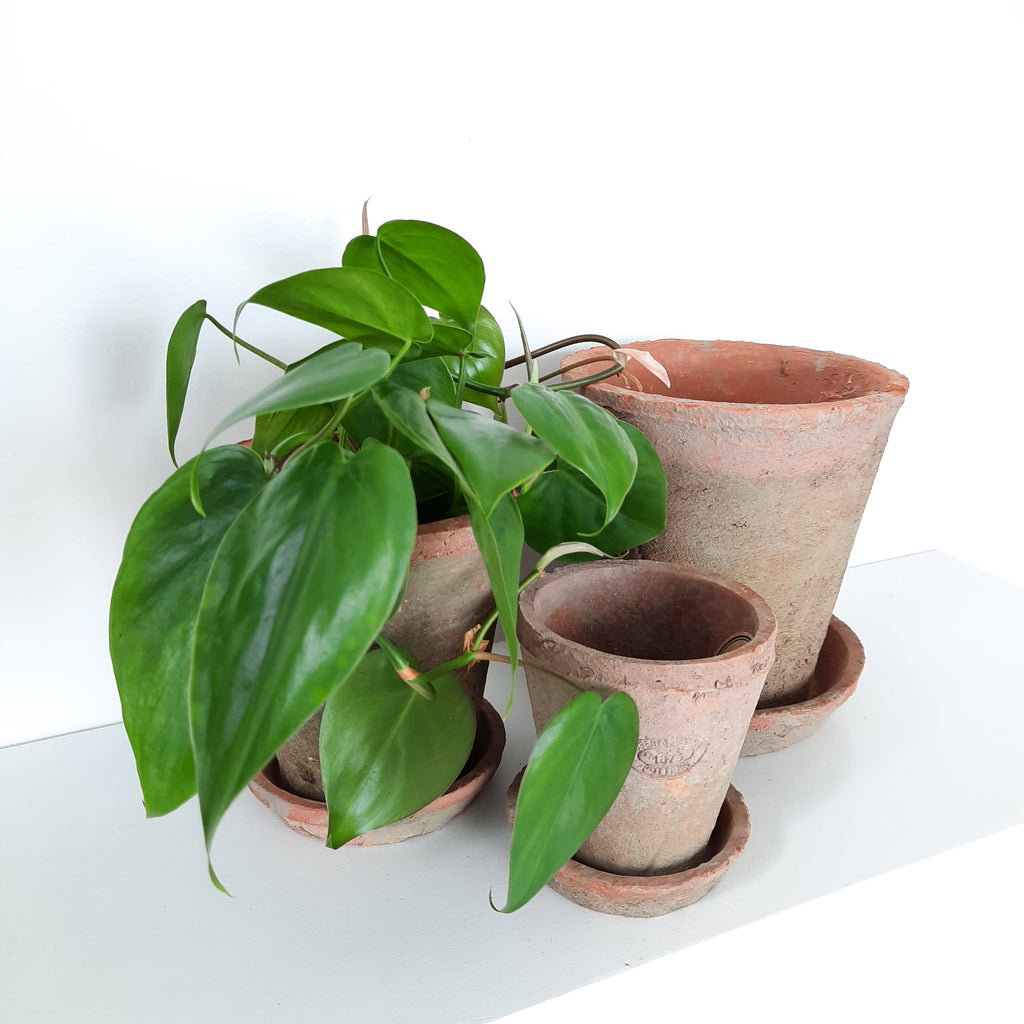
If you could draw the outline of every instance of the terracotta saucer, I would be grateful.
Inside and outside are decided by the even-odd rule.
[[[807,699],[793,704],[756,710],[754,714],[740,756],[758,755],[784,749],[808,737],[853,694],[865,663],[864,648],[851,628],[833,615],[821,649]]]
[[[697,866],[676,873],[646,876],[631,876],[609,873],[571,859],[547,884],[558,893],[585,908],[612,915],[641,918],[661,916],[690,905],[704,897],[720,880],[743,850],[750,836],[750,817],[742,795],[731,785],[706,849],[707,859]],[[515,804],[525,767],[512,782],[506,797],[506,815],[511,825],[514,819]]]
[[[463,772],[447,791],[421,810],[405,818],[357,837],[345,845],[372,846],[396,843],[440,829],[469,806],[493,776],[500,761],[506,740],[505,729],[500,716],[487,700],[482,700],[479,714],[477,734],[472,751]],[[327,803],[300,797],[283,788],[275,757],[250,783],[249,788],[256,797],[276,814],[295,832],[326,841],[328,822]]]

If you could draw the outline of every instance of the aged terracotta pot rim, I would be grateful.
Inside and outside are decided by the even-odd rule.
[[[472,532],[470,517],[465,515],[418,524],[412,556],[412,560],[420,560],[434,557],[451,551],[453,542],[460,547],[468,546],[475,543]]]
[[[856,395],[824,399],[812,402],[731,402],[719,399],[701,399],[639,391],[613,383],[615,377],[587,385],[586,390],[597,389],[615,394],[628,395],[633,399],[660,405],[743,411],[770,408],[778,411],[775,415],[784,415],[784,410],[809,410],[831,408],[850,411],[892,401],[896,397],[902,402],[909,389],[909,381],[904,375],[878,362],[829,350],[820,350],[799,346],[789,346],[752,342],[723,340],[705,341],[675,338],[661,338],[627,343],[623,348],[644,348],[649,345],[673,342],[697,346],[703,351],[714,352],[718,346],[766,353],[777,352],[817,359],[832,357],[853,362],[876,373],[889,382],[883,387],[873,388]],[[565,368],[581,358],[609,351],[602,346],[573,351],[560,360],[563,379],[571,380],[598,371],[601,364],[597,363],[567,372]],[[609,356],[607,363],[614,362]]]
[[[521,621],[535,634],[540,643],[552,644],[569,651],[582,652],[595,663],[613,665],[630,664],[647,668],[668,668],[672,666],[691,664],[725,664],[731,661],[756,660],[770,655],[777,627],[776,618],[766,601],[751,588],[725,576],[681,563],[636,559],[606,559],[565,565],[546,573],[524,590],[520,596],[519,607]],[[548,627],[535,607],[537,598],[541,590],[570,574],[643,572],[669,575],[712,584],[728,591],[751,606],[757,617],[758,626],[750,642],[725,653],[704,658],[686,659],[649,659],[609,653],[580,643],[564,636]]]

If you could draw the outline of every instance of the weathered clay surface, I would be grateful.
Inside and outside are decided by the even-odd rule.
[[[604,696],[619,690],[631,695],[639,709],[640,737],[636,759],[621,792],[602,822],[576,855],[576,860],[603,871],[624,875],[661,875],[687,870],[701,862],[721,808],[764,680],[772,663],[776,624],[768,605],[749,588],[718,575],[667,562],[619,560],[567,566],[539,579],[521,595],[519,631],[537,733],[577,692],[550,672]],[[715,654],[729,637],[743,631],[753,640],[724,654]]]
[[[473,535],[468,515],[419,527],[411,561],[408,588],[400,609],[383,630],[387,639],[414,653],[423,671],[441,664],[461,654],[465,632],[482,622],[494,605],[487,573]],[[318,711],[279,751],[277,760],[282,777],[291,791],[316,801],[324,799],[319,753],[320,724],[322,713]],[[487,670],[487,662],[478,662],[461,672],[462,686],[476,709],[481,701]]]
[[[681,562],[722,573],[752,587],[768,601],[779,621],[776,663],[766,683],[760,707],[782,706],[805,699],[863,512],[891,426],[909,387],[905,377],[880,365],[831,352],[737,342],[703,342],[670,339],[625,346],[647,350],[667,368],[672,384],[668,388],[632,359],[625,374],[585,388],[585,395],[642,431],[656,448],[668,475],[668,523],[663,535],[640,548],[640,557]],[[594,349],[565,357],[562,366],[606,350]],[[565,374],[571,378],[596,371],[594,364]]]
[[[552,889],[586,909],[614,915],[641,918],[661,916],[689,905],[704,897],[721,879],[745,847],[750,835],[750,819],[748,810],[740,793],[730,786],[701,861],[697,866],[675,873],[648,876],[612,874],[571,859],[548,883]],[[524,769],[515,778],[507,793],[506,814],[510,825],[514,823],[516,801]]]
[[[462,773],[447,791],[421,810],[408,817],[355,838],[345,845],[354,846],[375,846],[395,843],[439,829],[465,810],[479,794],[494,775],[504,749],[506,736],[501,717],[486,700],[482,700],[479,707],[477,734],[473,749]],[[294,831],[322,840],[326,840],[328,828],[328,813],[326,804],[296,795],[285,787],[275,758],[250,784],[249,788],[258,799],[272,810]]]
[[[853,630],[833,615],[820,652],[806,700],[785,706],[764,708],[755,711],[740,756],[750,756],[784,749],[809,736],[839,707],[853,694],[865,663],[864,649]]]

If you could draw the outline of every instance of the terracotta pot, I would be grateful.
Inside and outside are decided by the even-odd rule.
[[[708,858],[707,845],[719,816],[759,693],[772,662],[776,625],[769,606],[749,588],[718,575],[670,563],[615,560],[567,566],[535,581],[521,596],[519,631],[537,733],[577,692],[550,672],[604,695],[620,690],[632,696],[639,710],[640,736],[636,758],[617,800],[574,859],[601,871],[624,875],[667,875],[690,869]],[[723,654],[716,654],[737,633],[752,638]]]
[[[422,670],[433,668],[461,654],[465,633],[482,622],[494,606],[490,583],[467,516],[419,526],[412,556],[408,587],[401,607],[382,632],[388,639],[415,654]],[[317,713],[278,751],[277,760],[281,783],[295,794],[314,801],[324,801],[319,752],[321,711]],[[487,673],[487,662],[477,662],[460,672],[463,688],[478,714]]]
[[[631,359],[626,374],[586,387],[586,396],[644,432],[660,455],[668,478],[668,519],[664,533],[638,550],[641,558],[681,562],[724,574],[748,584],[768,601],[779,621],[776,663],[767,680],[759,708],[798,704],[806,699],[862,515],[893,420],[908,390],[907,378],[881,365],[844,355],[801,348],[724,341],[704,342],[668,339],[625,346],[647,350],[666,367],[672,384],[668,387]],[[569,379],[596,371],[600,364],[564,372]],[[604,350],[594,349],[565,357],[562,366]],[[774,750],[799,737],[779,735]]]

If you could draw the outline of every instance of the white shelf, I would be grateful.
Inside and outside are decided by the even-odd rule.
[[[64,1019],[128,1022],[341,1020],[427,1024],[493,1020],[667,956],[683,971],[701,962],[701,950],[678,952],[737,928],[1024,823],[1017,729],[1024,716],[1024,673],[1012,647],[1024,615],[1024,591],[936,551],[850,569],[836,610],[866,646],[867,665],[856,694],[814,737],[787,751],[741,761],[734,780],[752,812],[752,841],[722,883],[703,902],[663,918],[643,922],[588,913],[548,890],[508,918],[489,909],[487,891],[503,896],[509,835],[503,816],[504,790],[533,745],[525,687],[519,691],[502,766],[490,787],[470,810],[442,831],[392,847],[332,851],[293,833],[246,793],[228,812],[214,846],[215,867],[235,898],[221,896],[209,883],[195,803],[167,818],[146,821],[124,731],[118,725],[1,749],[0,774],[5,811],[0,840],[0,1020],[23,1023]],[[488,694],[501,707],[509,674],[492,664]],[[790,978],[800,967],[781,957],[780,970]]]

